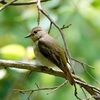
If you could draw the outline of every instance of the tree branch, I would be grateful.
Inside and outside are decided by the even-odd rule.
[[[28,2],[14,2],[9,5],[14,6],[18,6],[29,5],[36,4],[38,2],[36,1],[30,1]],[[8,4],[8,2],[4,0],[0,0],[0,3],[4,5],[7,4]],[[41,2],[46,2],[51,0],[41,0]]]
[[[35,72],[39,72],[48,74],[53,75],[55,76],[64,78],[65,76],[63,72],[54,70],[45,66],[40,66],[36,65],[23,62],[17,61],[5,60],[1,60],[0,58],[0,68],[1,66],[4,67],[8,68],[8,67],[12,68],[16,68],[29,70]],[[79,77],[75,75],[72,74],[73,77],[76,83],[86,90],[91,96],[92,97],[96,100],[100,100],[100,89],[94,86],[90,85],[85,81]]]
[[[3,6],[0,8],[0,12],[2,10],[16,1],[18,0],[14,0],[12,1],[7,3]]]

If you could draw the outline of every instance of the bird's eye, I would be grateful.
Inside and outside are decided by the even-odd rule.
[[[35,35],[37,32],[38,31],[34,31]]]

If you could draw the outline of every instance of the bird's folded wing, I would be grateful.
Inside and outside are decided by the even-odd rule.
[[[60,56],[60,50],[59,52],[58,47],[54,47],[55,45],[56,44],[46,43],[43,41],[39,41],[38,44],[39,49],[42,54],[48,59],[56,65],[58,66],[61,65],[62,61],[61,57]],[[48,41],[47,40],[47,42],[48,42]],[[61,48],[61,47],[60,46],[60,48]]]

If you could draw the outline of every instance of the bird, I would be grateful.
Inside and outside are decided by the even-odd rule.
[[[69,70],[68,66],[67,62],[68,64],[68,60],[67,58],[64,50],[54,38],[49,35],[47,31],[43,28],[39,26],[37,26],[33,28],[30,33],[26,36],[24,37],[27,38],[31,38],[34,43],[34,53],[38,61],[43,65],[48,67],[51,66],[51,67],[56,66],[64,72],[65,76],[65,77],[69,82],[72,86],[73,84],[74,86],[75,82],[70,71]]]

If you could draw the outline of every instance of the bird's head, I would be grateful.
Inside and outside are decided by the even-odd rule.
[[[30,37],[33,41],[34,42],[38,40],[46,34],[48,33],[41,27],[37,26],[36,28],[35,26],[27,36],[25,36],[25,38],[29,38]]]

